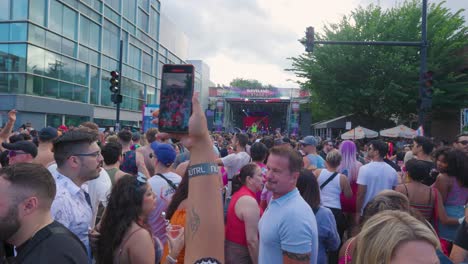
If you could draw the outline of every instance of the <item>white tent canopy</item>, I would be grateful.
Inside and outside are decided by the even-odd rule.
[[[379,136],[379,133],[375,131],[359,126],[355,128],[348,131],[341,135],[341,138],[346,140],[351,139],[356,139],[371,138],[375,138]]]
[[[404,125],[400,125],[398,126],[380,131],[380,135],[386,137],[390,137],[394,138],[398,137],[405,138],[412,138],[416,136],[416,131]]]

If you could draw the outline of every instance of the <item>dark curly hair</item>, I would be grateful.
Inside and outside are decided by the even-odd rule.
[[[468,187],[468,155],[462,151],[458,149],[450,147],[444,147],[437,149],[434,153],[434,157],[436,161],[440,156],[443,156],[448,166],[446,172],[448,176],[455,177],[459,184],[464,187]]]
[[[114,185],[108,199],[108,203],[105,214],[101,220],[100,237],[97,243],[97,263],[104,264],[113,263],[114,254],[120,245],[125,234],[130,227],[133,221],[140,225],[142,225],[137,221],[142,212],[142,204],[145,191],[146,192],[148,184],[143,184],[137,180],[137,177],[127,174],[126,174]],[[141,227],[148,229],[145,225]]]

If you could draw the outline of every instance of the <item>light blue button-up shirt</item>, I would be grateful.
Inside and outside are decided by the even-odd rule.
[[[279,198],[271,200],[259,223],[259,235],[260,239],[259,246],[259,264],[279,264],[283,263],[283,251],[300,254],[311,253],[311,264],[317,264],[318,244],[318,235],[316,219],[311,208],[300,195],[296,187],[295,189]]]
[[[89,250],[88,228],[90,228],[93,214],[90,204],[86,201],[85,190],[79,187],[70,179],[56,171],[53,173],[56,183],[56,195],[51,207],[51,214],[53,219],[61,223],[78,237],[86,247]]]

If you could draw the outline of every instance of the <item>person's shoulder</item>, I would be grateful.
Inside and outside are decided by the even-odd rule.
[[[59,222],[55,221],[47,227],[49,233],[51,234],[43,241],[41,245],[43,250],[47,251],[48,257],[55,260],[63,258],[63,260],[67,259],[82,260],[87,260],[87,255],[85,247],[82,243],[77,236]]]
[[[178,174],[174,172],[168,172],[167,175],[167,177],[174,181],[181,181],[182,177]]]

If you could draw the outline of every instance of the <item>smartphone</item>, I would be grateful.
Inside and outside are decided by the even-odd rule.
[[[182,133],[188,133],[188,125],[192,110],[192,98],[194,90],[194,66],[189,64],[180,65],[170,64],[164,64],[162,71],[162,81],[160,96],[160,110],[158,118],[158,127],[161,132]]]

